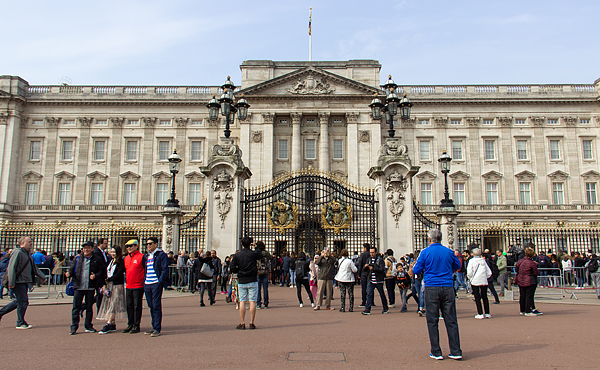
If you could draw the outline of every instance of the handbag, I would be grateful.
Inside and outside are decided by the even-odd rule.
[[[213,271],[207,263],[203,263],[203,265],[200,271],[201,273],[207,277],[212,277],[213,275]]]

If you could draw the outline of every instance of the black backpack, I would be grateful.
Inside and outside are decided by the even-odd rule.
[[[487,260],[488,265],[490,268],[492,272],[492,277],[494,280],[497,279],[500,273],[499,274],[499,269],[495,263],[489,260]]]
[[[598,269],[599,265],[598,263],[598,259],[591,259],[588,265],[588,271],[591,273],[595,273]]]
[[[269,274],[270,270],[270,262],[267,256],[262,255],[264,256],[259,260],[257,262],[258,275],[259,275],[263,276]]]

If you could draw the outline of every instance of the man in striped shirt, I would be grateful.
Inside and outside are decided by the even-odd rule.
[[[158,248],[158,238],[152,237],[147,239],[146,243],[148,254],[144,256],[144,264],[146,271],[144,285],[144,290],[148,307],[149,307],[152,319],[152,330],[145,332],[153,337],[157,337],[161,335],[162,310],[162,294],[163,288],[170,286],[170,281],[168,275],[168,257],[165,252]]]

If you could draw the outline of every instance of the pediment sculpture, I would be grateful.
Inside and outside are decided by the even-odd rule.
[[[316,76],[310,71],[304,80],[301,75],[291,88],[287,89],[288,92],[295,94],[306,95],[310,95],[327,94],[331,93],[336,90],[331,87],[325,76]]]

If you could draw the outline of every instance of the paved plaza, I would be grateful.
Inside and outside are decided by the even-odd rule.
[[[398,305],[386,315],[381,314],[378,297],[371,316],[363,316],[356,305],[354,313],[341,313],[337,311],[313,311],[305,297],[305,308],[298,308],[295,289],[270,286],[271,309],[258,311],[256,320],[257,330],[234,330],[240,319],[234,305],[225,303],[225,296],[218,294],[216,306],[199,307],[199,296],[168,291],[163,300],[163,336],[155,338],[142,334],[123,334],[119,332],[104,335],[84,333],[82,328],[76,336],[69,336],[70,314],[70,297],[44,300],[32,300],[25,319],[35,327],[30,330],[15,330],[15,312],[5,316],[0,324],[3,369],[44,368],[140,368],[149,366],[153,368],[253,369],[309,368],[352,369],[381,368],[442,369],[507,369],[511,368],[546,369],[595,369],[599,367],[595,348],[598,344],[600,302],[593,293],[580,294],[580,300],[539,300],[537,306],[545,315],[538,317],[520,317],[517,302],[504,302],[491,306],[492,319],[475,320],[475,304],[462,293],[457,305],[464,360],[459,361],[447,359],[436,361],[429,358],[429,344],[425,319],[416,315],[416,305],[411,301],[408,313],[401,313]],[[441,340],[444,356],[448,354],[446,333],[441,320]],[[142,331],[150,329],[149,310],[143,309]],[[339,309],[339,292],[335,290],[333,305]],[[118,329],[124,329],[126,320],[117,320]],[[100,329],[104,323],[94,320],[95,329]],[[361,293],[356,289],[358,300]]]

